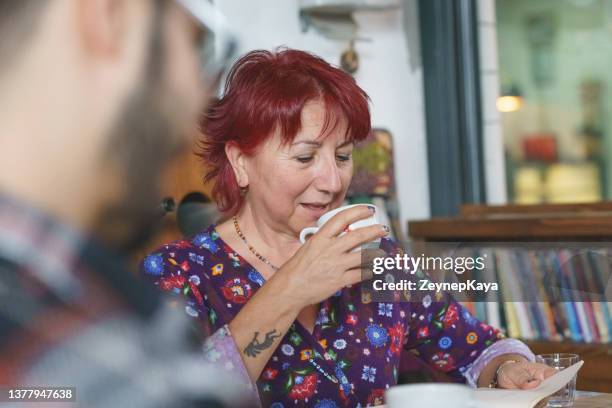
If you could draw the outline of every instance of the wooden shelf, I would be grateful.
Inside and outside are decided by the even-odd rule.
[[[588,204],[561,204],[489,206],[479,205],[463,205],[459,216],[450,218],[438,218],[427,220],[409,222],[408,228],[411,238],[430,241],[451,240],[551,240],[558,239],[595,240],[612,239],[612,201]]]
[[[530,240],[544,239],[542,240],[568,238],[583,240],[587,239],[600,240],[612,237],[612,212],[610,215],[592,214],[574,215],[570,217],[559,215],[523,215],[519,217],[515,216],[493,216],[484,218],[468,217],[443,218],[421,221],[411,221],[408,228],[410,237],[414,239],[437,240]]]
[[[597,203],[575,204],[547,204],[525,205],[515,205],[517,204],[489,206],[491,205],[469,204],[463,205],[460,210],[460,215],[464,217],[472,216],[476,216],[480,217],[494,215],[515,215],[538,214],[543,215],[570,214],[608,213],[612,214],[612,202],[595,202]]]

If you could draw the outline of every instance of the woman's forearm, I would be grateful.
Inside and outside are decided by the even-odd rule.
[[[287,290],[288,286],[285,275],[277,274],[258,290],[254,296],[245,304],[229,325],[233,338],[237,345],[246,368],[252,381],[256,381],[270,358],[293,322],[304,305],[299,305]]]

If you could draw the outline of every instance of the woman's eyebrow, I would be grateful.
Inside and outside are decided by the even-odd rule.
[[[291,146],[302,144],[313,145],[311,146],[319,147],[323,145],[319,142],[311,140],[310,141],[306,140],[301,140],[303,141],[298,141],[291,144]],[[349,140],[348,140],[337,146],[337,148],[341,148],[354,143],[353,141]]]
[[[318,147],[322,146],[321,145],[321,143],[316,141],[298,141],[291,144],[291,146],[294,146],[300,144],[305,144],[312,145]]]

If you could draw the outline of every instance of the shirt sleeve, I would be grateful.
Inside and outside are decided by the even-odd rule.
[[[204,359],[208,362],[229,373],[238,381],[241,386],[250,396],[252,401],[259,401],[258,391],[252,382],[243,363],[241,355],[227,325],[225,325],[205,340],[203,351],[204,351]]]
[[[522,342],[516,339],[503,339],[494,343],[483,351],[473,363],[463,374],[470,386],[476,389],[477,385],[478,379],[483,369],[495,358],[505,354],[519,354],[525,357],[528,361],[535,362],[535,356],[531,350]]]

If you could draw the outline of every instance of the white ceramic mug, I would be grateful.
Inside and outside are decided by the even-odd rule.
[[[310,235],[314,234],[328,221],[336,214],[344,210],[357,206],[364,206],[373,207],[375,210],[371,216],[357,221],[349,225],[346,230],[339,235],[342,235],[346,232],[359,228],[366,227],[371,225],[380,224],[379,218],[377,214],[379,213],[380,209],[371,204],[354,204],[337,208],[322,215],[317,221],[316,226],[304,228],[300,234],[300,240],[303,244]],[[380,238],[372,242],[375,243],[380,243]]]
[[[408,384],[395,386],[388,389],[385,394],[385,408],[409,408],[416,407],[439,408],[472,408],[477,407],[475,400],[473,389],[465,385],[448,383],[421,383],[417,384]]]

